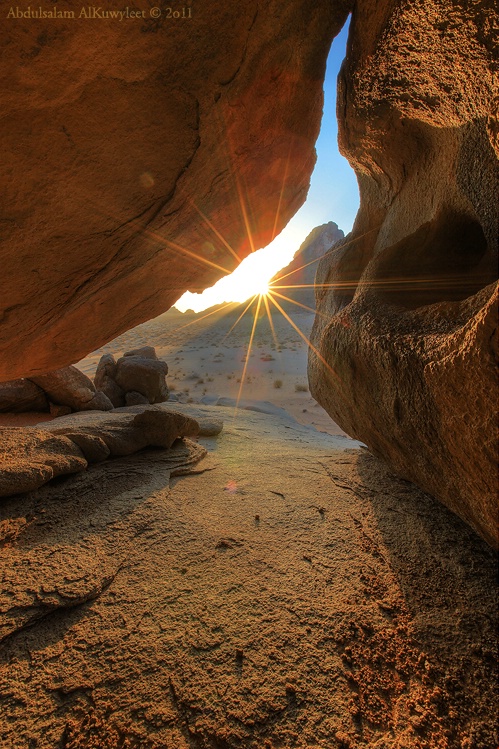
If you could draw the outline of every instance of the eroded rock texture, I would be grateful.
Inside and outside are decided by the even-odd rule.
[[[9,19],[1,29],[2,63],[2,221],[0,317],[0,381],[45,372],[74,362],[123,331],[166,310],[187,289],[201,289],[236,266],[240,258],[271,240],[304,201],[315,158],[314,144],[320,126],[323,78],[329,42],[345,21],[350,2],[259,0],[206,0],[192,5],[191,19],[110,21]],[[81,2],[66,0],[63,10],[81,13]]]
[[[309,371],[313,395],[348,433],[363,441],[401,475],[436,496],[472,525],[490,543],[497,546],[497,448],[496,427],[497,307],[498,175],[497,96],[493,78],[497,58],[496,13],[493,2],[379,3],[360,0],[353,16],[347,61],[340,76],[339,95],[340,147],[357,171],[362,203],[352,234],[322,260],[317,277],[317,317],[312,337],[316,352],[311,351]],[[333,290],[320,284],[335,284]]]

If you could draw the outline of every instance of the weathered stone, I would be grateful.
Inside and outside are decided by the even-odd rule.
[[[472,525],[491,545],[497,545],[497,443],[496,410],[497,325],[496,298],[499,176],[497,129],[497,102],[494,98],[493,62],[496,40],[492,30],[498,14],[492,2],[431,4],[419,3],[374,4],[368,0],[357,3],[352,20],[349,53],[340,75],[338,98],[340,148],[358,173],[361,204],[352,234],[322,260],[317,274],[317,316],[312,336],[309,370],[312,394],[346,432],[364,442],[403,476],[438,498]]]
[[[49,405],[47,399],[43,390],[34,383],[26,379],[17,380],[0,383],[0,412],[10,412],[14,413],[31,412],[43,412],[49,410]]]
[[[149,406],[138,413],[104,413],[96,411],[74,414],[45,422],[37,427],[0,427],[0,497],[34,490],[59,475],[75,473],[84,470],[88,464],[102,461],[109,457],[126,456],[148,447],[170,448],[178,438],[196,436],[199,432],[199,424],[192,418],[181,413],[168,411],[159,407]],[[206,452],[202,449],[191,451],[200,460]]]
[[[107,447],[111,456],[125,456],[147,447],[170,448],[176,439],[186,436],[191,437],[199,434],[199,424],[193,419],[180,413],[153,406],[147,406],[138,413],[127,413],[123,411],[108,413],[95,412],[74,414],[40,425],[40,427],[56,435],[64,435],[73,440],[78,440],[78,444],[89,462],[103,459],[100,445],[96,445],[93,441],[88,443],[89,452],[87,453],[87,438],[96,438],[104,443]],[[79,439],[78,435],[82,435],[84,439]]]
[[[166,383],[165,377],[168,371],[168,366],[165,361],[130,354],[120,358],[117,363],[115,377],[117,384],[125,393],[134,392],[141,394],[151,404],[167,401],[169,393]],[[127,405],[133,405],[127,401]]]
[[[145,19],[126,25],[104,21],[97,24],[49,19],[24,24],[20,35],[17,22],[2,24],[2,171],[1,184],[5,210],[1,266],[1,284],[0,379],[44,372],[74,362],[126,330],[165,311],[187,289],[204,288],[231,269],[253,249],[267,244],[304,202],[315,159],[314,145],[320,126],[325,65],[331,39],[345,21],[352,2],[262,0],[256,7],[254,0],[220,1],[215,9],[200,3],[194,20]],[[64,10],[81,12],[76,0],[66,0]],[[16,340],[16,358],[9,355]]]
[[[85,410],[109,410],[113,408],[112,404],[103,392],[97,392],[91,380],[82,372],[72,365],[46,374],[31,378],[33,382],[44,390],[51,402],[60,405],[67,406],[76,411]]]
[[[87,466],[87,462],[78,446],[65,436],[51,434],[42,429],[31,427],[0,427],[0,497],[34,490],[58,475],[70,474],[84,470]]]

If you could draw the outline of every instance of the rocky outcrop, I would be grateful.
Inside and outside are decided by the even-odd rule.
[[[213,10],[208,4],[193,8],[193,17],[177,22],[147,18],[132,23],[77,23],[69,19],[10,20],[2,28],[3,67],[2,126],[3,243],[1,247],[0,379],[37,375],[77,360],[121,332],[167,309],[185,289],[198,290],[234,268],[242,257],[271,239],[303,202],[314,161],[313,145],[319,128],[325,60],[330,41],[352,10],[350,41],[339,84],[339,143],[358,176],[362,204],[351,235],[321,261],[310,373],[312,392],[339,424],[390,462],[398,472],[439,497],[493,543],[496,483],[493,372],[497,356],[492,291],[497,274],[499,126],[497,116],[497,10],[494,0],[415,2],[268,0],[223,1]],[[82,12],[74,0],[67,0],[65,11]]]
[[[163,403],[169,399],[169,390],[166,383],[166,375],[168,371],[168,364],[157,357],[154,347],[146,346],[125,353],[116,361],[112,354],[104,354],[99,361],[94,378],[95,387],[107,396],[115,408],[134,405]]]
[[[320,262],[317,278],[317,316],[312,336],[309,371],[312,394],[344,430],[364,442],[399,473],[432,494],[467,521],[492,545],[497,545],[497,438],[496,434],[497,312],[498,171],[497,102],[494,98],[493,61],[498,57],[492,30],[497,13],[492,2],[474,4],[445,2],[377,5],[361,0],[354,11],[347,57],[339,79],[339,146],[357,171],[362,203],[352,233]]]
[[[186,289],[200,290],[231,270],[253,249],[267,244],[304,202],[315,159],[314,145],[320,126],[324,69],[330,41],[347,17],[351,2],[258,0],[221,1],[214,6],[196,3],[189,18],[173,19],[144,17],[124,21],[9,18],[1,29],[2,63],[2,214],[0,344],[0,380],[41,373],[73,363],[124,331],[167,310]],[[82,4],[67,0],[63,12],[81,14]]]
[[[75,411],[97,410],[104,411],[112,410],[113,406],[108,397],[102,392],[97,391],[92,381],[82,372],[73,365],[32,378],[32,382],[44,391],[49,400],[56,405],[65,406]]]
[[[196,436],[201,431],[196,420],[177,411],[169,411],[158,407],[150,406],[135,412],[104,413],[96,412],[75,414],[58,418],[35,427],[15,428],[0,427],[0,497],[34,490],[57,476],[82,471],[90,464],[100,462],[110,457],[126,456],[148,447],[171,448],[177,439]],[[193,443],[188,449],[189,459],[182,452],[181,466],[200,460],[207,452]]]
[[[344,233],[335,222],[330,221],[313,229],[295,254],[291,263],[274,276],[269,283],[270,290],[274,292],[280,305],[289,312],[298,312],[300,308],[315,309],[315,293],[314,284],[319,260],[338,242],[344,238]]]

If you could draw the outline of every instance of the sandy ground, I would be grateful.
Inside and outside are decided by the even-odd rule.
[[[164,450],[149,451],[93,466],[80,475],[59,479],[32,493],[2,500],[0,507],[0,552],[2,575],[0,610],[0,749],[426,749],[497,749],[497,632],[496,556],[469,528],[436,501],[396,477],[355,441],[345,436],[313,400],[306,388],[306,343],[285,319],[275,320],[277,344],[267,323],[260,320],[252,351],[248,352],[250,318],[228,333],[237,317],[193,317],[171,312],[120,337],[78,364],[91,376],[101,354],[153,344],[170,366],[168,381],[179,401],[170,407],[225,420],[221,436],[199,440],[210,452],[189,476],[173,478]],[[296,418],[198,404],[203,397],[239,397],[245,400],[272,402]],[[294,322],[307,336],[313,316],[295,315]],[[28,415],[21,418],[32,423],[48,417]]]
[[[0,551],[3,579],[0,621],[6,636],[0,646],[0,730],[2,749],[292,749],[497,749],[495,708],[497,703],[495,557],[486,545],[438,503],[390,473],[354,441],[324,434],[285,419],[219,407],[204,407],[202,413],[225,417],[225,430],[219,437],[200,440],[210,452],[192,475],[172,479],[159,450],[107,462],[23,496],[3,500],[0,506]]]
[[[253,400],[270,402],[284,409],[301,423],[333,435],[346,435],[310,395],[307,382],[307,344],[303,338],[283,316],[277,313],[273,315],[275,340],[267,316],[259,318],[249,357],[248,352],[253,320],[250,312],[231,330],[244,306],[236,313],[224,314],[220,312],[206,316],[180,313],[173,309],[158,318],[129,331],[79,362],[77,366],[92,378],[100,356],[104,353],[120,355],[125,351],[145,345],[155,346],[158,356],[166,360],[169,366],[168,385],[181,402],[198,402],[205,396],[218,396]],[[293,322],[305,337],[310,336],[314,315],[305,311],[293,312]]]

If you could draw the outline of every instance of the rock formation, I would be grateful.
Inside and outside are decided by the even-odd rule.
[[[125,353],[116,361],[112,354],[104,354],[99,361],[94,379],[95,387],[107,396],[115,408],[143,404],[152,404],[166,402],[170,396],[165,377],[168,372],[168,364],[157,357],[154,347],[146,346]]]
[[[299,304],[315,310],[315,295],[314,284],[319,260],[338,242],[344,238],[344,234],[337,224],[331,221],[325,224],[314,228],[307,237],[295,254],[291,263],[272,278],[269,284],[270,288],[283,296],[287,297],[292,301],[287,301],[278,297],[279,304],[289,312],[299,312]]]
[[[304,202],[315,158],[314,145],[320,126],[323,76],[330,41],[346,20],[350,2],[259,0],[222,1],[215,4],[197,3],[189,19],[131,19],[125,22],[63,19],[9,19],[2,26],[2,181],[3,201],[1,259],[0,380],[41,373],[73,363],[126,330],[165,311],[187,289],[200,290],[234,267],[254,248],[266,245]],[[66,0],[63,11],[81,13],[81,3]]]
[[[497,546],[497,439],[496,435],[497,339],[497,260],[499,191],[497,101],[494,97],[493,68],[498,53],[492,31],[497,14],[492,3],[442,3],[383,4],[375,9],[372,3],[360,0],[353,16],[347,58],[340,74],[338,107],[341,149],[357,171],[362,202],[352,234],[322,260],[317,274],[317,316],[312,337],[309,374],[313,396],[348,433],[363,441],[403,476],[438,498],[473,526],[490,543]]]
[[[25,412],[43,412],[49,410],[49,404],[45,393],[39,386],[29,380],[21,378],[17,380],[0,383],[0,412],[22,413]]]
[[[110,457],[126,456],[148,447],[171,448],[176,440],[183,437],[195,437],[201,429],[196,420],[177,411],[167,410],[157,406],[147,406],[131,412],[124,410],[112,413],[93,412],[76,414],[62,417],[35,427],[16,428],[0,427],[0,497],[34,490],[59,475],[75,473],[86,469],[89,464],[100,462]],[[187,447],[191,463],[199,460],[207,453],[204,449],[190,442]],[[186,464],[187,456],[182,454],[181,466]]]
[[[112,410],[113,406],[107,396],[102,392],[97,391],[92,381],[82,372],[74,366],[69,366],[32,378],[32,382],[44,391],[51,403],[62,406],[66,406],[74,411],[95,410],[107,411]]]
[[[310,378],[314,395],[342,427],[389,461],[396,471],[441,499],[494,544],[497,540],[495,525],[496,460],[495,409],[496,318],[492,284],[497,276],[499,123],[495,69],[497,61],[497,11],[495,1],[382,2],[244,0],[195,6],[191,19],[176,23],[148,18],[133,24],[47,19],[20,25],[13,19],[2,25],[3,73],[2,130],[3,242],[1,246],[0,379],[35,376],[75,361],[116,335],[165,310],[187,289],[199,290],[235,267],[240,258],[272,238],[305,199],[321,114],[321,88],[328,45],[352,9],[349,47],[340,78],[338,103],[340,148],[357,172],[362,204],[351,235],[321,262]],[[79,12],[82,6],[68,0],[64,9]]]

